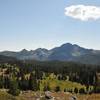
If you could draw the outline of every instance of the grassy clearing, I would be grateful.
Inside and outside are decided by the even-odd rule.
[[[52,76],[52,79],[49,75],[49,77],[47,77],[41,81],[40,88],[41,91],[43,91],[44,86],[49,84],[49,85],[52,91],[53,90],[54,90],[56,86],[59,86],[61,89],[62,92],[64,89],[72,90],[73,92],[74,88],[81,89],[79,88],[84,88],[86,91],[86,86],[84,85],[82,85],[79,83],[68,81],[67,80],[65,81],[56,79],[55,77],[53,78]],[[92,87],[91,86],[91,88],[92,88]]]
[[[0,90],[0,100],[27,100],[22,97],[24,96],[16,96],[16,97],[11,95],[8,93],[6,92],[8,91],[4,91],[2,90],[4,89]]]
[[[2,91],[0,91],[0,100],[18,100],[16,98],[6,92]]]

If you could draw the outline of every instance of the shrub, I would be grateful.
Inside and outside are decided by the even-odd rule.
[[[81,88],[79,91],[80,94],[85,94],[85,92],[84,88]]]
[[[60,87],[58,85],[55,89],[55,92],[57,92],[61,91]]]
[[[74,93],[78,93],[78,89],[76,87],[74,90]]]
[[[96,93],[100,93],[100,86],[96,86],[95,88],[94,86],[94,92]]]

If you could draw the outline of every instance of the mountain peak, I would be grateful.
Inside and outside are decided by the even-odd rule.
[[[97,57],[97,55],[100,55],[100,51],[99,51],[88,49],[81,47],[78,45],[76,44],[66,43],[58,47],[56,47],[50,50],[43,48],[39,48],[35,50],[31,50],[29,51],[25,49],[24,49],[19,52],[10,52],[12,51],[6,52],[0,52],[0,55],[8,56],[17,58],[18,59],[24,60],[26,59],[30,60],[30,59],[32,60],[33,59],[41,61],[55,60],[64,61],[78,61],[82,62],[83,60],[83,58],[87,61],[89,57],[93,59]]]
[[[66,43],[62,45],[61,46],[61,47],[72,46],[72,44],[70,43]]]
[[[19,52],[24,53],[28,52],[28,50],[24,49],[23,49]]]

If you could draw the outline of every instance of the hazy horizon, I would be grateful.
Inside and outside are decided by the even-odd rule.
[[[61,45],[69,43],[68,41],[67,43],[63,43],[63,44],[56,45],[50,48],[40,47],[35,48],[31,49],[33,48],[29,49],[23,48],[22,49],[10,50],[11,49],[5,50],[0,50],[0,52],[5,51],[10,51],[14,52],[12,51],[18,52],[24,50],[24,49],[28,51],[39,49],[39,48],[44,49],[50,50],[55,48],[58,47],[63,46]],[[70,44],[75,45],[77,45],[83,48],[88,49],[98,50],[100,49],[95,49],[91,47],[92,48],[85,47],[74,43],[70,43]]]

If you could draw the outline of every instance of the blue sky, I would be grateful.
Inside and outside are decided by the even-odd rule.
[[[84,47],[89,48],[100,49],[100,18],[99,20],[91,21],[83,21],[71,18],[72,17],[65,16],[65,9],[67,6],[74,5],[87,5],[100,6],[100,0],[0,0],[0,51],[5,50],[20,50],[24,48],[29,50],[32,49],[40,48],[45,48],[49,49],[62,44],[65,43],[69,42],[73,44],[77,44]]]

